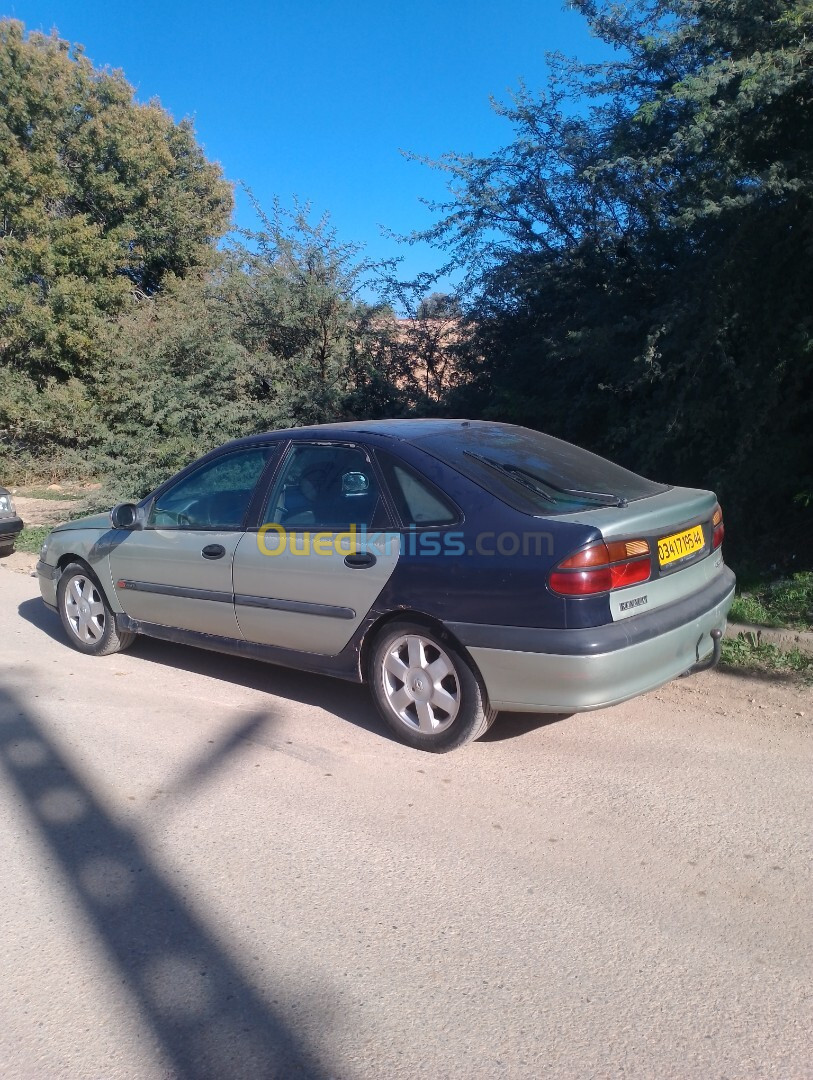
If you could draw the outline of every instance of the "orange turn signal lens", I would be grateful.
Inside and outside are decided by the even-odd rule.
[[[607,549],[610,557],[610,562],[616,562],[649,554],[649,545],[648,541],[642,539],[640,540],[631,540],[614,542],[610,542],[606,544]]]
[[[718,503],[715,509],[712,519],[713,536],[712,537],[712,551],[720,547],[724,539],[725,531],[723,520],[723,516],[721,508]]]
[[[559,563],[557,569],[577,569],[606,566],[616,562],[649,554],[649,543],[645,540],[630,540],[624,541],[596,542]]]

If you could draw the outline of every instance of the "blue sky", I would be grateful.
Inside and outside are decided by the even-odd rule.
[[[504,99],[522,78],[534,89],[544,82],[544,52],[556,49],[592,60],[602,54],[579,14],[563,9],[560,0],[522,0],[389,3],[385,0],[314,0],[310,2],[238,0],[230,5],[182,0],[127,2],[115,0],[0,0],[0,12],[22,20],[28,29],[57,29],[63,38],[82,43],[93,63],[122,69],[142,101],[157,96],[176,119],[190,115],[208,155],[221,163],[228,179],[245,181],[265,207],[277,196],[288,206],[295,196],[311,202],[317,214],[328,210],[342,240],[363,243],[372,258],[404,254],[407,274],[437,265],[438,255],[419,247],[403,249],[379,235],[380,224],[402,234],[427,225],[431,219],[418,200],[443,197],[443,180],[426,167],[402,158],[400,148],[435,158],[445,151],[484,153],[511,139],[510,126],[490,111],[489,95]],[[255,224],[247,200],[238,198],[237,223],[249,227]]]

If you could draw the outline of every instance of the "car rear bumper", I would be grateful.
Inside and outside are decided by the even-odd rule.
[[[24,522],[18,517],[13,517],[0,520],[0,546],[4,546],[14,541],[19,533],[24,529]]]
[[[571,712],[592,710],[616,704],[653,689],[681,675],[713,652],[712,629],[724,630],[728,611],[733,600],[735,577],[725,566],[713,581],[697,593],[667,607],[601,627],[584,630],[538,630],[516,627],[489,628],[472,624],[450,627],[468,649],[482,676],[491,705],[498,710],[525,712]],[[494,646],[490,647],[488,629],[494,630]],[[522,648],[505,648],[509,642]]]

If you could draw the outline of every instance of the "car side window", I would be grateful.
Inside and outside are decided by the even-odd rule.
[[[417,527],[450,525],[458,521],[460,516],[456,508],[440,491],[437,487],[404,462],[384,451],[376,451],[378,459],[384,471],[393,498],[404,525]]]
[[[275,447],[265,446],[232,452],[205,464],[159,495],[153,504],[147,525],[159,528],[173,527],[199,529],[238,529],[242,525],[256,485]]]
[[[379,486],[374,469],[366,454],[358,448],[338,445],[312,444],[294,444],[290,449],[270,496],[262,524],[274,524],[294,529],[325,531],[341,531],[352,527],[380,528],[384,526],[385,513]]]

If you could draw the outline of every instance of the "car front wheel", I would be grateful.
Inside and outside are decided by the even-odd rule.
[[[418,749],[434,752],[448,752],[476,739],[485,733],[496,715],[490,708],[475,672],[455,647],[423,626],[398,621],[385,627],[375,644],[370,661],[369,680],[374,698],[382,717],[400,740]]]
[[[117,631],[113,614],[99,585],[87,569],[76,562],[66,567],[59,580],[57,589],[58,607],[62,623],[71,645],[79,651],[90,655],[103,656],[126,649],[135,639],[135,634]]]

